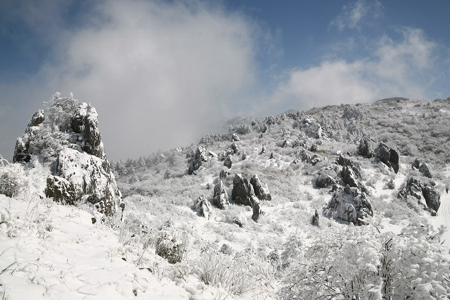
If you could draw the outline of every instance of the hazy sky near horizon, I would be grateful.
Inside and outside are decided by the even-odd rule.
[[[91,103],[98,110],[101,133],[108,157],[114,159],[144,156],[156,151],[195,143],[201,135],[211,132],[218,121],[238,115],[266,116],[279,114],[291,108],[301,110],[332,104],[367,102],[394,96],[417,98],[446,98],[450,96],[450,35],[449,0],[337,1],[312,0],[294,1],[248,0],[191,1],[109,0],[100,1],[74,0],[61,1],[55,0],[28,1],[2,0],[0,6],[0,154],[7,159],[12,158],[16,138],[22,135],[31,116],[57,91],[65,96],[72,92],[79,101]]]

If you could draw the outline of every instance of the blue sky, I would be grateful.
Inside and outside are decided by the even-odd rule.
[[[98,111],[101,131],[108,156],[115,159],[147,155],[154,151],[187,145],[204,134],[211,132],[218,121],[238,115],[266,116],[279,114],[290,108],[304,110],[319,106],[346,103],[370,102],[383,98],[397,96],[416,98],[446,98],[450,96],[450,17],[450,0],[424,1],[271,1],[267,0],[177,1],[118,1],[59,1],[55,0],[29,1],[0,1],[0,141],[0,154],[8,159],[12,157],[15,139],[22,134],[29,119],[57,90],[65,96],[72,92],[78,100],[91,103]]]

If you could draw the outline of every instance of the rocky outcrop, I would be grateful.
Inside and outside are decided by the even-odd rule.
[[[235,203],[243,205],[252,206],[253,201],[252,197],[255,197],[255,193],[253,187],[248,181],[247,179],[240,174],[236,174],[233,180],[232,199]]]
[[[81,201],[92,204],[102,213],[108,216],[113,215],[120,208],[124,209],[122,198],[106,157],[98,126],[98,115],[94,107],[86,103],[80,103],[72,97],[62,98],[56,93],[50,102],[48,123],[43,110],[36,112],[29,122],[24,135],[17,140],[14,156],[14,162],[29,162],[33,156],[37,158],[50,168],[51,174],[47,179],[47,185],[45,195],[52,198],[56,201],[68,204],[74,204]]]
[[[356,225],[365,225],[366,223],[365,219],[368,217],[373,216],[372,206],[365,193],[361,192],[358,188],[347,186],[343,190],[341,189],[335,192],[325,211],[328,216],[346,222],[352,223]]]
[[[226,193],[225,187],[222,181],[220,179],[219,183],[214,186],[214,191],[212,204],[220,209],[224,209],[229,205],[228,196],[227,191]]]
[[[428,208],[435,212],[437,212],[439,208],[441,203],[440,200],[440,194],[436,189],[435,187],[426,185],[422,189],[422,193],[425,200]]]
[[[272,198],[269,190],[266,184],[263,184],[260,180],[257,175],[254,175],[250,180],[250,184],[252,185],[254,192],[256,196],[259,200],[272,200]]]
[[[348,185],[351,187],[357,187],[359,186],[356,174],[354,173],[353,169],[347,166],[345,166],[342,168],[341,175],[342,179],[344,183],[344,185]]]
[[[40,133],[43,127],[40,125],[44,122],[45,118],[44,110],[39,110],[34,113],[26,128],[25,132],[23,136],[18,138],[16,142],[13,159],[13,162],[30,162],[32,155],[39,155],[40,150],[38,147],[35,146],[35,140],[40,138]]]
[[[335,184],[336,182],[332,177],[326,174],[322,173],[316,178],[315,183],[315,187],[318,188],[326,188]]]
[[[198,211],[199,215],[208,219],[210,218],[212,213],[212,209],[210,203],[203,195],[199,197],[195,205]]]
[[[311,153],[304,149],[299,152],[299,157],[303,163],[304,162],[309,163],[313,166],[322,161],[322,157],[316,154]]]
[[[228,155],[224,161],[224,166],[225,166],[230,169],[231,168],[233,163],[232,160],[231,155]]]
[[[258,199],[253,199],[252,206],[253,213],[252,214],[252,220],[256,222],[260,219],[260,216],[262,213],[260,206],[260,203]]]
[[[415,198],[419,201],[417,202],[424,204],[432,215],[436,215],[441,203],[440,200],[440,194],[435,185],[433,181],[427,183],[423,183],[414,177],[409,177],[404,187],[398,192],[398,197],[406,200],[409,195]]]
[[[197,170],[198,170],[203,163],[207,161],[206,151],[204,147],[199,145],[196,149],[195,153],[190,157],[190,160],[188,172],[189,175],[195,175]]]
[[[432,175],[427,164],[422,162],[418,159],[416,159],[412,165],[412,168],[417,170],[424,176],[430,178],[432,178]]]
[[[391,148],[389,148],[386,144],[382,143],[380,143],[375,152],[375,156],[376,158],[387,166],[391,168],[392,168],[395,173],[398,173],[399,169],[399,155],[397,151]]]
[[[358,154],[366,158],[370,158],[369,159],[375,156],[375,154],[373,150],[369,141],[370,140],[365,139],[361,139],[360,142],[358,149]]]

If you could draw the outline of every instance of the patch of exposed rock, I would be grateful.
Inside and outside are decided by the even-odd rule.
[[[220,179],[219,183],[214,186],[214,191],[212,204],[220,209],[224,209],[229,205],[228,196],[228,195],[225,189],[225,185],[223,183]]]
[[[255,193],[253,187],[246,178],[241,175],[243,174],[236,174],[233,180],[232,199],[235,203],[243,205],[252,206],[253,201],[252,197],[255,197]]]
[[[421,204],[423,199],[426,205],[426,206],[432,215],[436,215],[441,203],[440,200],[440,194],[436,187],[434,182],[430,181],[429,183],[423,183],[419,180],[413,177],[409,177],[404,187],[399,191],[398,196],[400,198],[405,199],[409,196],[416,198]]]
[[[269,190],[266,184],[263,184],[260,180],[257,175],[255,175],[250,179],[250,183],[253,187],[256,197],[261,200],[272,200],[272,198]]]
[[[195,152],[190,158],[188,173],[190,175],[196,174],[196,172],[200,167],[203,163],[207,161],[206,149],[202,146],[198,146]]]
[[[376,158],[387,166],[393,169],[395,173],[398,173],[399,169],[399,155],[397,151],[393,149],[388,147],[385,143],[380,143],[375,152],[375,156]]]
[[[358,154],[366,158],[371,158],[375,156],[375,154],[372,148],[370,141],[367,139],[361,139],[360,142],[358,149]]]
[[[315,183],[315,187],[318,188],[326,188],[335,184],[336,182],[331,176],[323,173],[322,173],[316,178]]]
[[[432,175],[427,164],[422,162],[418,159],[416,159],[412,165],[412,168],[417,170],[424,176],[430,178],[432,178]]]

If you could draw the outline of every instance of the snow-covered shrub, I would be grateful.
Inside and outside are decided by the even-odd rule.
[[[220,286],[224,288],[233,295],[240,295],[252,291],[256,292],[261,289],[273,279],[275,271],[273,267],[267,259],[255,256],[253,253],[246,251],[239,252],[234,256],[211,250],[207,250],[201,254],[195,265],[195,272],[204,283],[208,285]]]
[[[186,241],[183,240],[179,232],[175,230],[162,230],[160,233],[158,238],[156,242],[156,254],[166,259],[169,263],[174,264],[182,261],[185,251],[186,245]]]
[[[324,233],[313,243],[307,246],[303,256],[292,263],[291,274],[286,277],[286,286],[282,291],[282,298],[288,299],[378,299],[380,280],[377,276],[377,271],[379,264],[379,250],[382,246],[375,240],[369,239],[364,230],[356,227],[350,227],[345,234],[332,234]]]
[[[18,164],[8,164],[0,168],[0,194],[3,194],[9,197],[15,197],[27,187],[28,181],[23,171],[23,167]]]
[[[231,125],[229,128],[229,133],[236,133],[240,135],[244,135],[250,133],[251,131],[251,126],[246,124],[240,124],[238,125]]]
[[[45,103],[48,108],[47,110],[49,115],[49,119],[57,126],[58,126],[59,130],[64,132],[68,130],[71,126],[72,117],[76,109],[79,105],[78,99],[74,99],[72,95],[68,97],[63,98],[59,96],[62,95],[58,92],[56,92],[49,101]]]

